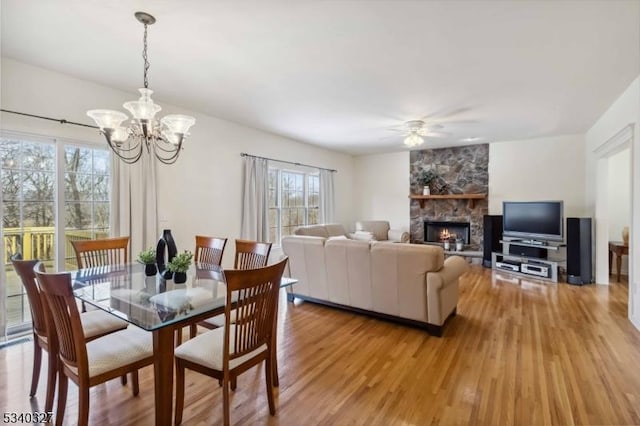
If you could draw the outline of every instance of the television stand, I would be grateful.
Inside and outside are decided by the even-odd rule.
[[[523,277],[533,278],[558,283],[558,265],[565,261],[560,259],[552,260],[512,253],[510,254],[509,245],[532,247],[542,250],[551,251],[558,251],[565,244],[532,240],[514,239],[503,239],[499,241],[504,244],[504,252],[492,252],[492,269]]]
[[[536,240],[530,239],[524,239],[519,241],[521,241],[521,242],[532,245],[541,246],[547,245],[547,242],[543,241]]]
[[[503,253],[492,252],[492,269],[504,272],[518,276],[550,281],[556,283],[558,282],[558,261],[554,261],[545,259],[541,259]]]
[[[512,240],[508,239],[502,239],[498,241],[503,244],[509,244],[521,246],[542,248],[548,250],[556,251],[565,246],[565,244],[552,243],[543,241],[531,240],[524,240],[516,239]]]

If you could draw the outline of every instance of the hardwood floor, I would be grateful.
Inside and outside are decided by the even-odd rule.
[[[476,266],[462,278],[457,316],[449,320],[441,339],[419,330],[307,303],[289,304],[282,294],[279,324],[279,354],[280,388],[276,391],[277,417],[269,416],[262,367],[239,376],[237,392],[232,392],[231,420],[233,424],[321,425],[436,425],[640,424],[640,334],[627,319],[627,284],[574,286],[515,279]],[[140,372],[140,397],[131,397],[130,387],[115,380],[91,390],[90,424],[134,425],[153,424],[153,370],[148,367]],[[0,349],[0,407],[5,411],[21,412],[41,409],[45,392],[44,365],[36,400],[28,400],[32,363],[32,342]],[[222,424],[222,393],[216,381],[189,371],[186,378],[184,425]],[[65,424],[74,424],[77,414],[77,390],[71,383]]]

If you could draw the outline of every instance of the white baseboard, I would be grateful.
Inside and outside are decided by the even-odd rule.
[[[631,317],[630,320],[635,327],[640,331],[640,315],[636,315],[635,317]]]

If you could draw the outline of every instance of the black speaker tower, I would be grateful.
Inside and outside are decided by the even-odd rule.
[[[492,252],[502,252],[503,248],[500,239],[502,238],[503,224],[503,215],[483,215],[483,266],[491,268]]]
[[[566,218],[567,242],[567,282],[570,284],[581,285],[588,284],[593,282],[592,267],[592,218]]]

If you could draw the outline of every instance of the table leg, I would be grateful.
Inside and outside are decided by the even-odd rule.
[[[608,261],[609,259],[609,274],[611,274],[613,273],[612,266],[612,259],[613,253],[611,249],[609,249],[608,256],[609,256]]]
[[[157,329],[153,333],[154,370],[155,406],[155,425],[172,425],[173,405],[173,375],[174,353],[174,328],[170,326]]]
[[[616,256],[616,264],[617,278],[617,282],[620,282],[621,268],[622,259],[622,255],[617,253]]]

